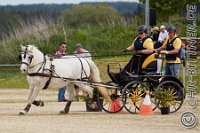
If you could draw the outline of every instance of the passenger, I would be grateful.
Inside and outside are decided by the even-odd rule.
[[[84,49],[82,45],[83,44],[78,43],[76,46],[76,51],[74,53],[79,56],[79,57],[92,59],[90,52]]]
[[[91,59],[92,61],[92,58],[90,52],[83,48],[83,45],[80,43],[79,42],[76,46],[76,51],[74,52],[78,57]],[[97,103],[97,99],[94,95],[93,99],[88,100],[90,99],[88,99],[86,102],[87,105],[85,106],[87,106],[94,111],[98,109],[99,108]],[[80,89],[78,86],[74,85],[75,91],[75,99],[78,100],[78,97],[80,96],[78,96]],[[87,96],[85,95],[87,95],[83,90],[83,95]],[[94,93],[95,95],[95,92]]]
[[[177,78],[178,78],[178,74],[180,67],[180,65],[181,61],[179,57],[178,57],[181,46],[182,43],[180,38],[177,37],[176,32],[176,27],[174,26],[169,26],[167,30],[168,32],[169,37],[168,35],[168,37],[162,46],[158,49],[157,50],[158,54],[159,52],[165,54],[166,54],[166,60],[167,60],[165,68],[165,75],[172,75]],[[167,50],[165,50],[162,49],[166,49]],[[163,51],[162,51],[160,50],[164,50]]]
[[[76,44],[76,49],[74,53],[79,57],[83,58],[87,58],[92,60],[92,58],[90,52],[83,48],[82,44],[81,43],[77,43],[79,44]],[[79,94],[80,88],[79,87],[75,85],[74,87],[75,89],[75,94],[76,98],[75,96],[76,99],[78,96],[78,92]],[[84,91],[83,93],[85,95],[86,95]]]
[[[59,49],[55,54],[55,58],[61,58],[61,57],[66,55],[67,53],[67,44],[65,42],[61,42],[59,45]],[[66,87],[63,87],[59,89],[58,96],[58,102],[66,102],[67,100],[65,97],[65,95]]]

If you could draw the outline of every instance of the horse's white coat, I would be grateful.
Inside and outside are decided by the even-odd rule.
[[[24,73],[44,73],[48,74],[51,73],[47,70],[48,71],[43,71],[43,69],[50,69],[51,63],[54,67],[55,73],[52,75],[62,77],[74,79],[78,79],[88,77],[94,82],[101,82],[99,70],[92,60],[84,58],[78,58],[75,56],[65,56],[61,58],[57,59],[53,59],[53,61],[50,61],[50,57],[45,57],[44,54],[33,45],[27,45],[26,47],[22,46],[21,47],[22,52],[21,56],[24,63],[21,64],[20,70]],[[64,81],[60,78],[52,78],[48,88],[51,89],[58,89],[64,86],[67,86],[68,91],[69,95],[68,100],[73,100],[74,94],[74,83],[88,93],[91,98],[93,95],[93,88],[90,87],[85,84],[80,82],[76,82]],[[49,78],[50,77],[35,76],[31,76],[27,75],[27,79],[29,83],[29,87],[30,91],[28,98],[28,104],[32,104],[32,103],[38,95],[40,90],[44,87]],[[98,89],[108,101],[109,99],[110,101],[107,89],[103,87],[97,87]],[[46,59],[46,63],[47,64],[43,65],[44,61],[45,58]],[[40,69],[41,65],[43,67]],[[33,57],[32,59],[31,61],[31,57]]]

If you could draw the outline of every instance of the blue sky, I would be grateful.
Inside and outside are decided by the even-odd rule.
[[[59,4],[66,3],[72,3],[76,4],[82,2],[106,2],[104,1],[113,2],[119,1],[126,2],[137,2],[140,0],[1,0],[0,3],[0,5],[11,5],[26,4],[30,4],[45,3],[55,3]]]

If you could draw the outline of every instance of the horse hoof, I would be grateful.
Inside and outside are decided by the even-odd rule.
[[[42,101],[40,101],[40,105],[39,106],[43,107],[44,106],[44,102]]]
[[[69,113],[67,112],[66,112],[63,110],[58,113],[61,115],[65,115]]]
[[[20,110],[19,115],[26,115],[26,112],[25,111],[21,111]]]

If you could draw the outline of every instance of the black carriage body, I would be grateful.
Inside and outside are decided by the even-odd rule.
[[[110,63],[118,66],[119,72],[115,73],[111,71],[112,69],[109,63],[107,67],[107,72],[109,76],[112,81],[113,82],[119,86],[120,87],[113,92],[115,93],[111,93],[110,96],[114,95],[112,94],[118,95],[123,104],[123,106],[128,112],[133,113],[138,113],[136,112],[140,110],[141,103],[141,99],[144,99],[145,95],[145,90],[151,91],[150,92],[151,96],[151,100],[154,105],[153,110],[159,107],[159,100],[158,100],[154,97],[154,93],[155,89],[159,88],[168,89],[173,88],[174,90],[174,100],[177,104],[172,107],[172,111],[170,108],[170,113],[173,113],[179,110],[185,98],[185,91],[183,83],[178,79],[175,77],[167,75],[162,75],[162,73],[157,73],[155,67],[156,69],[155,65],[157,65],[157,61],[149,62],[145,68],[141,68],[138,72],[140,73],[130,73],[122,69],[119,63]],[[106,109],[102,107],[106,112],[113,113],[120,112],[121,108],[119,110],[112,112],[108,109]],[[116,92],[120,92],[121,93],[116,93]],[[137,93],[140,92],[140,94]],[[134,109],[131,108],[133,107]]]

